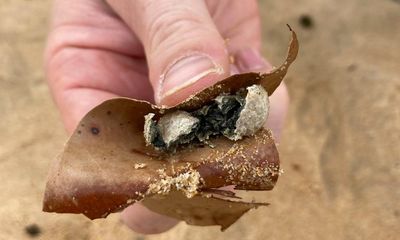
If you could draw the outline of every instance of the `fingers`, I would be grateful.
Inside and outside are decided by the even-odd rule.
[[[103,101],[116,96],[124,96],[152,101],[153,95],[151,87],[147,80],[147,69],[145,60],[137,58],[144,54],[140,42],[127,27],[104,2],[96,0],[90,1],[68,0],[58,0],[54,3],[52,24],[47,43],[45,60],[46,76],[54,99],[61,113],[63,121],[68,132],[72,132],[82,117],[91,109]]]
[[[259,50],[252,48],[246,48],[236,52],[234,56],[234,64],[237,68],[239,72],[243,73],[248,72],[260,72],[264,73],[269,72],[272,70],[272,66],[261,54]]]
[[[155,234],[164,232],[175,226],[178,222],[177,220],[151,211],[145,207],[139,204],[134,204],[125,209],[122,213],[121,216],[122,221],[130,228],[136,232],[144,234]]]
[[[280,142],[282,130],[284,125],[289,105],[289,97],[287,89],[285,82],[282,82],[280,85],[270,97],[270,109],[269,116],[267,120],[266,126],[272,130],[275,141],[279,143]]]
[[[220,33],[227,41],[227,46],[228,50],[231,54],[235,54],[239,51],[251,48],[260,52],[261,42],[261,23],[258,5],[258,1],[254,0],[246,0],[245,3],[243,1],[221,0],[216,1],[214,0],[208,0],[206,1],[214,21]]]
[[[230,75],[229,74],[229,57],[225,42],[213,22],[204,1],[200,0],[185,0],[156,1],[140,0],[135,1],[121,0],[108,0],[110,4],[133,30],[143,43],[149,67],[149,75],[155,94],[155,99],[158,104],[169,105],[175,105],[195,93]]]
[[[106,51],[88,48],[84,49],[69,46],[61,49],[53,56],[49,58],[46,69],[48,82],[55,101],[61,113],[62,118],[68,132],[72,132],[82,117],[91,109],[105,100],[119,96],[133,97],[139,99],[151,99],[152,93],[151,88],[146,80],[146,76],[135,69],[140,65],[138,61],[118,54]]]
[[[46,51],[47,55],[51,55],[66,46],[72,46],[86,48],[94,48],[108,50],[118,53],[131,56],[140,57],[144,56],[144,51],[139,40],[134,34],[121,20],[109,6],[102,1],[98,0],[89,0],[85,1],[77,0],[54,0],[51,29],[48,40],[50,44]]]

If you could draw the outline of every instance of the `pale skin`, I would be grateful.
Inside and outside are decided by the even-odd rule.
[[[256,0],[242,1],[221,0],[217,1],[193,0],[164,0],[160,1],[148,0],[84,0],[56,0],[54,4],[52,25],[48,40],[45,58],[47,79],[55,101],[61,113],[62,119],[68,132],[72,133],[81,118],[91,109],[105,100],[120,96],[146,100],[161,105],[171,106],[177,104],[191,95],[233,74],[252,71],[261,72],[269,72],[272,66],[260,55],[261,39],[259,11]],[[164,232],[176,225],[176,220],[152,212],[139,204],[134,204],[123,211],[121,215],[123,222],[136,232],[147,234]],[[281,84],[270,99],[271,107],[267,125],[273,131],[275,138],[279,138],[287,110],[289,99],[285,85]]]

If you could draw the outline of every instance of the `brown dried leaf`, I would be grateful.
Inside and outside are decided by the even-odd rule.
[[[228,200],[209,195],[203,194],[198,195],[192,198],[187,198],[179,192],[174,191],[165,196],[160,196],[158,195],[153,197],[147,198],[142,201],[143,205],[155,212],[172,217],[177,219],[182,220],[191,225],[205,226],[216,225],[220,225],[223,232],[226,229],[240,218],[244,214],[251,209],[260,206],[267,206],[267,203],[248,203]]]
[[[152,146],[146,146],[143,134],[144,116],[151,112],[156,113],[156,118],[167,112],[178,110],[192,110],[202,106],[223,92],[233,93],[239,89],[257,83],[262,84],[270,95],[280,83],[288,68],[297,55],[298,45],[295,33],[292,30],[292,39],[286,62],[279,68],[268,74],[249,73],[230,77],[213,86],[202,91],[181,104],[169,109],[161,109],[146,102],[124,98],[112,99],[104,102],[92,110],[84,117],[67,143],[63,152],[59,157],[50,172],[46,188],[43,207],[44,211],[63,213],[81,213],[92,219],[106,216],[110,213],[118,211],[137,201],[143,200],[152,210],[166,213],[173,217],[184,218],[168,211],[168,205],[188,210],[193,203],[220,207],[202,213],[204,220],[192,220],[196,218],[189,211],[184,216],[195,224],[203,225],[218,224],[226,228],[248,210],[259,204],[225,202],[221,199],[211,198],[204,199],[197,191],[231,185],[235,185],[236,189],[253,190],[271,190],[277,181],[279,169],[279,156],[270,132],[263,129],[254,136],[234,142],[224,137],[219,137],[212,141],[215,148],[187,147],[171,155],[157,151]],[[181,197],[183,205],[168,199],[172,196],[167,194],[179,187],[187,195],[196,195],[190,199]],[[168,197],[155,207],[156,196],[165,195]],[[200,177],[198,182],[185,178],[190,174]],[[232,210],[223,206],[227,204],[236,205]],[[217,219],[207,220],[212,216]]]
[[[246,138],[235,143],[223,137],[217,138],[213,143],[216,148],[187,148],[170,155],[155,150],[150,146],[146,146],[143,134],[144,115],[155,110],[146,103],[130,99],[121,98],[106,101],[91,111],[84,117],[66,145],[63,153],[59,158],[50,173],[46,189],[44,203],[44,210],[53,212],[82,213],[91,218],[105,217],[109,213],[117,211],[140,199],[147,193],[149,185],[167,177],[176,177],[194,170],[198,172],[203,180],[201,188],[215,188],[228,185],[235,185],[239,188],[251,190],[268,190],[273,188],[278,176],[279,162],[278,154],[269,130],[261,130],[253,138]],[[147,168],[136,168],[137,164],[145,163]],[[259,179],[259,174],[264,177]]]

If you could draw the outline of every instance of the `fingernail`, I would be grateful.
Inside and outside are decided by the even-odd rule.
[[[238,51],[235,56],[235,65],[240,69],[238,70],[242,72],[260,70],[264,70],[272,68],[272,65],[265,60],[261,55],[259,51],[253,48],[249,48]]]
[[[159,93],[156,100],[159,103],[162,99],[175,93],[197,82],[207,76],[211,74],[223,74],[223,68],[215,63],[208,55],[204,54],[194,53],[194,54],[187,56],[181,58],[174,62],[171,66],[167,68],[165,72],[160,78],[160,88]]]

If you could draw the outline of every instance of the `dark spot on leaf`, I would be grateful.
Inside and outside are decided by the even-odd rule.
[[[121,123],[120,122],[119,126],[123,126],[125,124]]]
[[[129,151],[132,153],[134,153],[142,155],[146,155],[152,157],[160,157],[160,154],[152,153],[143,151],[138,149],[133,148]]]
[[[95,127],[92,127],[91,129],[91,133],[94,135],[98,135],[100,132],[99,128]]]
[[[82,123],[81,126],[84,127],[86,125]]]
[[[137,153],[142,154],[145,153],[141,151],[134,148],[132,148],[131,151],[133,153]]]
[[[297,171],[301,171],[301,166],[299,164],[295,163],[294,162],[291,166],[293,170]]]
[[[25,232],[31,237],[36,237],[40,235],[41,231],[41,230],[37,224],[30,224],[25,227]]]
[[[81,130],[78,130],[77,133],[80,134],[82,133]]]
[[[300,24],[303,28],[308,29],[312,28],[314,25],[313,19],[309,15],[305,14],[301,16],[300,15],[299,22]]]
[[[111,115],[111,111],[107,111],[107,115]]]
[[[198,215],[193,215],[193,218],[197,220],[202,220],[202,217]]]

